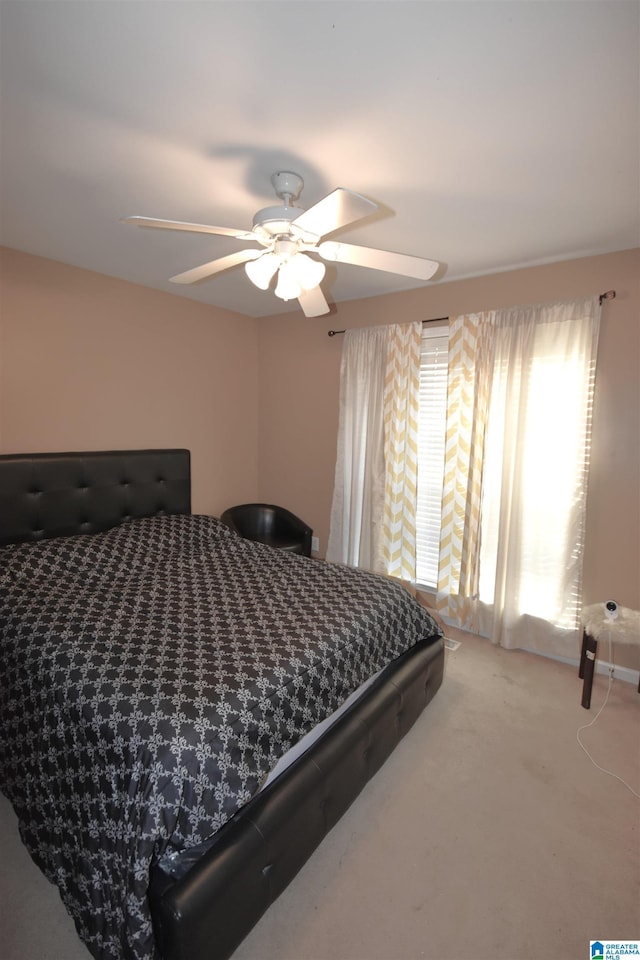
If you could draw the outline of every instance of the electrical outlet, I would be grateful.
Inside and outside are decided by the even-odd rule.
[[[319,538],[314,536],[312,536],[312,552],[319,552]]]

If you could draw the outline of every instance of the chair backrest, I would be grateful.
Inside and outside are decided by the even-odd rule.
[[[269,504],[244,504],[236,506],[225,512],[229,514],[238,531],[245,537],[267,541],[275,534],[277,525],[277,507]]]
[[[273,504],[252,503],[236,505],[224,511],[221,520],[245,538],[309,556],[311,555],[311,542],[312,530],[305,522],[285,508]]]

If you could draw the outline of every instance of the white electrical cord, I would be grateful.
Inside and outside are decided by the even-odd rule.
[[[578,728],[577,733],[577,742],[596,768],[602,772],[618,780],[636,797],[640,800],[640,793],[636,792],[626,781],[616,774],[611,771],[604,768],[595,761],[580,739],[580,732],[595,724],[607,703],[612,686],[614,667],[612,648],[611,630],[608,639],[609,645],[609,678],[607,691],[603,702],[597,713],[589,723]]]

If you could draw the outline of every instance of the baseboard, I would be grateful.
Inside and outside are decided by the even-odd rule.
[[[608,676],[611,669],[612,671],[612,676],[616,679],[631,683],[637,687],[640,679],[640,671],[635,669],[622,666],[598,659],[595,660],[595,673]],[[579,659],[567,658],[551,654],[541,653],[532,649],[526,652],[534,653],[541,655],[553,660],[575,667],[576,671],[579,669]]]
[[[616,679],[631,683],[638,687],[640,680],[640,670],[621,666],[596,658],[595,667],[595,672],[607,676],[612,669],[612,676]],[[568,658],[527,648],[521,648],[530,653],[572,666],[578,671],[579,667],[579,659]],[[436,592],[431,588],[416,584],[416,590],[426,596],[428,602],[424,604],[428,610],[431,604],[435,607]],[[466,629],[457,627],[454,621],[439,614],[445,625],[456,627],[456,629]],[[477,636],[481,636],[486,639],[491,639],[483,634],[473,634]]]
[[[624,667],[606,662],[596,661],[596,665],[595,669],[596,673],[604,674],[608,675],[611,666],[613,670],[613,678],[632,683],[637,687],[640,681],[640,671],[632,668]]]

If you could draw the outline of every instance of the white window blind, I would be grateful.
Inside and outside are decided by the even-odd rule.
[[[448,356],[448,329],[444,327],[429,327],[425,325],[423,329],[420,377],[420,402],[418,448],[417,514],[416,521],[416,576],[418,583],[435,589],[437,585],[440,532],[441,528],[441,502],[445,451]]]

